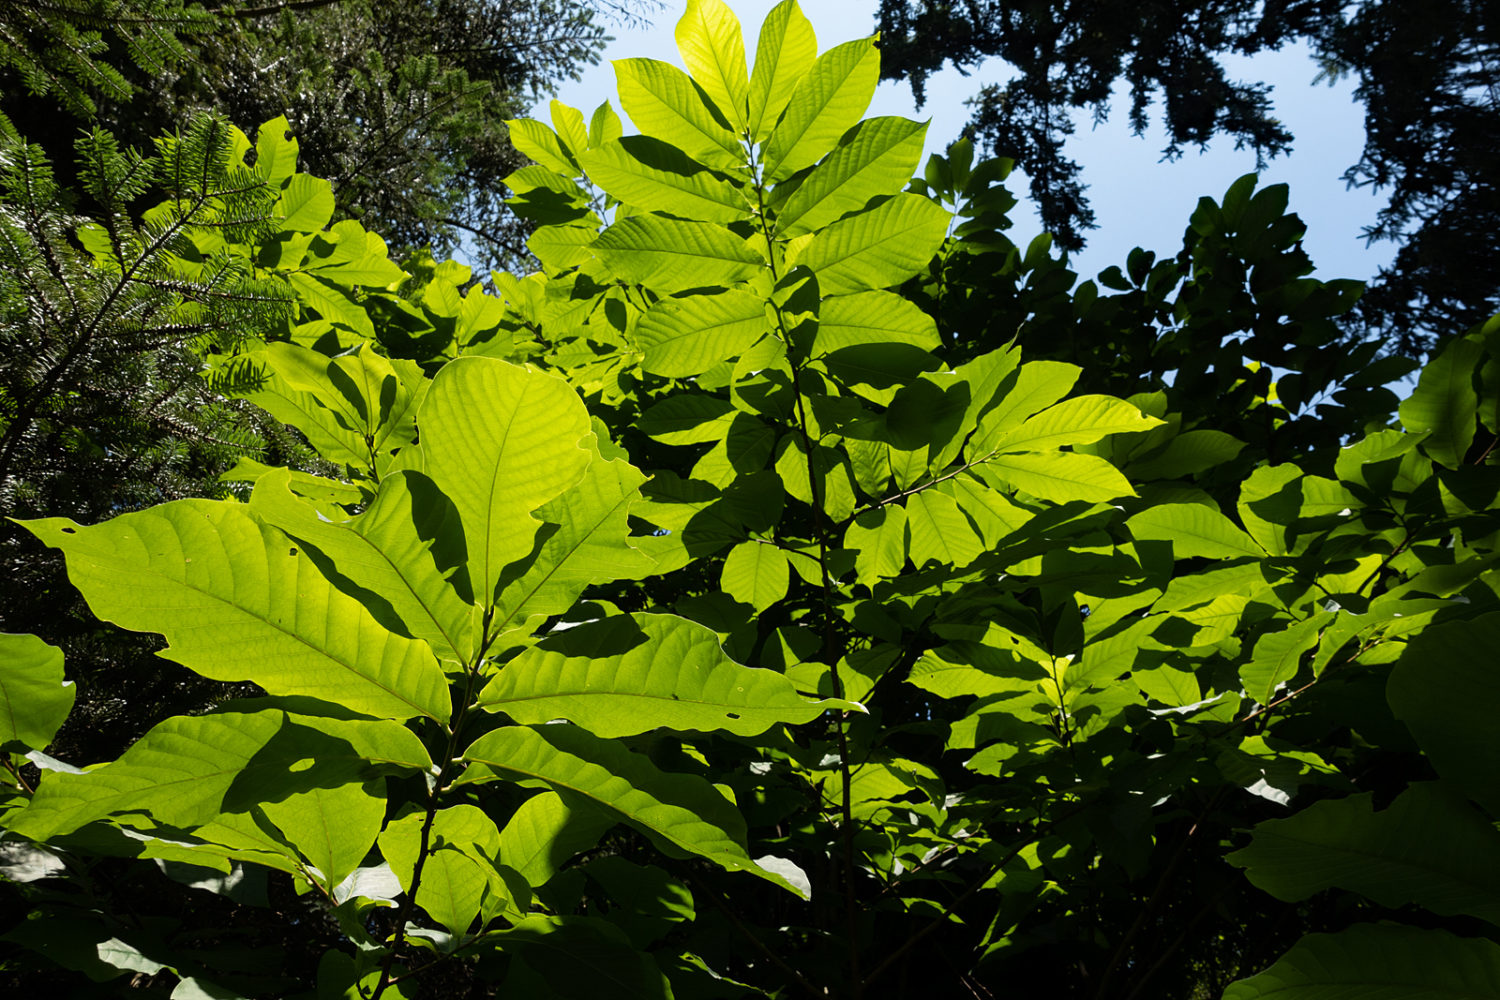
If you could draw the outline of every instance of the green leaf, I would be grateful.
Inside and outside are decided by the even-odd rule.
[[[1500,612],[1491,612],[1470,621],[1446,623],[1428,628],[1409,643],[1391,673],[1386,693],[1395,716],[1406,724],[1439,773],[1496,814],[1500,814],[1500,789],[1494,777],[1500,773],[1500,743],[1493,738],[1493,722],[1500,713],[1500,672],[1495,671],[1492,658],[1475,652],[1500,649]]]
[[[1219,511],[1203,503],[1158,504],[1134,515],[1125,522],[1133,537],[1139,541],[1167,541],[1172,543],[1174,559],[1203,557],[1214,559],[1232,559],[1249,556],[1261,559],[1266,554],[1250,537]]]
[[[1137,407],[1112,397],[1100,395],[1086,395],[1065,400],[1027,419],[1021,425],[1006,431],[992,447],[997,451],[1039,451],[1093,443],[1110,434],[1146,431],[1165,422],[1143,414]]]
[[[1374,812],[1372,793],[1316,803],[1286,819],[1266,821],[1256,825],[1250,845],[1227,856],[1227,860],[1246,869],[1246,876],[1258,887],[1282,900],[1298,901],[1331,887],[1357,892],[1392,910],[1413,903],[1444,916],[1472,915],[1500,926],[1500,833],[1465,800],[1435,782],[1413,784],[1385,808]]]
[[[315,787],[261,804],[260,808],[291,845],[320,872],[322,885],[331,890],[358,867],[375,841],[385,817],[386,801],[383,781],[344,784],[329,788]]]
[[[440,658],[467,664],[472,653],[478,616],[469,594],[460,594],[448,577],[466,562],[462,548],[463,537],[456,510],[425,475],[407,471],[387,477],[362,514],[347,520],[332,520],[290,493],[290,472],[274,469],[258,481],[250,502],[251,513],[297,540],[318,550],[348,580],[388,601],[408,634],[427,642]]]
[[[591,432],[587,411],[571,386],[555,375],[489,358],[465,357],[446,364],[435,377],[421,409],[422,449],[427,473],[458,510],[467,545],[469,574],[477,601],[485,607],[495,599],[505,566],[531,554],[540,524],[532,512],[580,482],[591,459],[584,439]]]
[[[720,441],[724,439],[727,426],[737,412],[730,401],[699,393],[679,393],[668,397],[650,407],[636,423],[636,428],[653,439],[668,445],[681,445]]]
[[[581,157],[591,179],[615,198],[637,210],[652,212],[662,212],[708,222],[733,222],[749,217],[750,207],[744,194],[726,179],[693,159],[676,147],[649,136],[628,136],[584,152]]]
[[[684,63],[692,77],[732,125],[742,132],[746,128],[749,85],[740,22],[727,5],[720,0],[689,0],[684,14],[676,25],[675,39]]]
[[[677,146],[695,159],[715,167],[741,166],[746,156],[735,135],[726,124],[717,119],[688,75],[671,64],[652,59],[634,58],[613,61],[621,104],[640,132]]]
[[[843,43],[818,57],[810,71],[796,85],[783,117],[773,132],[765,150],[766,178],[771,181],[780,181],[821,159],[847,130],[859,122],[873,97],[879,76],[879,52],[872,38]]]
[[[738,544],[730,551],[723,564],[721,575],[721,587],[724,592],[737,601],[752,605],[760,613],[785,597],[789,583],[789,566],[786,554],[773,544],[751,540]]]
[[[841,220],[818,232],[797,261],[816,273],[822,293],[832,295],[897,285],[926,267],[941,245],[952,217],[940,205],[920,196],[902,193],[883,202],[877,206]]]
[[[541,888],[572,857],[593,847],[604,833],[617,822],[615,817],[595,809],[582,800],[565,798],[550,789],[528,798],[514,813],[500,835],[501,856],[507,866],[516,870],[534,887]]]
[[[6,821],[12,829],[38,841],[73,831],[102,817],[145,812],[159,824],[185,829],[201,826],[223,812],[246,812],[258,805],[317,788],[332,788],[373,777],[385,770],[427,770],[432,764],[413,733],[394,723],[295,718],[278,709],[171,718],[157,725],[115,761],[90,771],[47,773],[26,811]]]
[[[467,803],[438,809],[432,817],[427,839],[428,853],[416,893],[416,903],[454,935],[464,934],[480,911],[495,912],[509,900],[509,892],[496,866],[501,850],[501,834],[493,821],[481,809]],[[422,829],[428,817],[418,810],[391,822],[379,836],[380,849],[404,889],[410,893],[417,860],[422,848]]]
[[[257,129],[255,142],[256,158],[254,169],[255,174],[270,184],[279,187],[295,173],[299,147],[297,140],[291,135],[290,126],[285,116],[279,116],[264,123]]]
[[[1067,452],[1008,454],[988,459],[980,468],[985,478],[998,477],[1011,487],[1041,499],[1061,503],[1079,500],[1101,502],[1136,494],[1129,483],[1113,465],[1096,456]]]
[[[624,280],[639,283],[665,293],[677,292],[692,288],[730,285],[748,277],[764,266],[763,260],[746,241],[721,225],[653,216],[632,216],[616,223],[602,233],[592,248],[612,273]]]
[[[1324,627],[1334,619],[1334,612],[1320,612],[1277,632],[1262,634],[1256,643],[1250,662],[1240,667],[1240,677],[1249,696],[1262,706],[1270,703],[1279,685],[1295,676],[1299,670],[1302,656],[1318,644]]]
[[[330,221],[336,206],[331,184],[326,180],[305,174],[294,174],[285,186],[275,209],[275,215],[281,218],[279,226],[280,231],[305,232],[317,232],[324,229]]]
[[[912,302],[900,295],[885,291],[867,291],[854,294],[831,296],[821,301],[814,349],[819,353],[831,353],[842,349],[870,344],[894,343],[912,346],[927,351],[936,351],[941,345],[935,321]]]
[[[1158,455],[1147,458],[1133,459],[1124,466],[1125,473],[1139,482],[1157,479],[1172,479],[1205,471],[1232,460],[1244,449],[1245,444],[1227,433],[1210,430],[1193,430],[1175,436]]]
[[[754,142],[762,141],[781,115],[797,86],[816,61],[817,45],[814,30],[795,0],[782,0],[767,14],[759,34],[755,64],[749,82],[749,128]]]
[[[898,117],[880,117],[860,122],[822,163],[818,165],[789,198],[776,217],[777,231],[790,237],[815,231],[848,214],[865,208],[873,199],[899,193],[910,179],[921,156],[927,125]]]
[[[581,153],[590,148],[587,131],[580,111],[554,99],[550,101],[549,108],[554,128],[565,152],[570,153],[573,161],[577,162]]]
[[[48,746],[72,709],[76,693],[73,682],[64,680],[64,660],[62,650],[47,643],[35,635],[0,633],[0,745],[18,742],[28,748],[40,750]]]
[[[1011,429],[1019,426],[1029,417],[1051,406],[1070,392],[1082,371],[1078,366],[1054,361],[1039,361],[1023,364],[1001,382],[998,395],[991,406],[982,413],[969,448],[975,455],[990,454]]]
[[[515,149],[547,169],[564,178],[573,178],[580,174],[579,166],[564,148],[557,134],[545,124],[533,119],[523,118],[507,121],[511,143]]]
[[[1224,1000],[1340,1000],[1357,997],[1388,997],[1392,1000],[1493,1000],[1500,997],[1500,946],[1486,940],[1459,938],[1447,932],[1386,924],[1359,924],[1336,934],[1308,934],[1267,971],[1231,985],[1224,994]]]
[[[888,504],[880,508],[861,512],[851,522],[845,533],[844,547],[856,552],[855,568],[859,582],[870,587],[879,580],[897,577],[905,567],[907,555],[907,517],[905,508],[895,504]]]
[[[479,704],[490,711],[502,711],[520,723],[538,724],[562,717],[602,737],[634,735],[658,728],[704,731],[722,730],[744,736],[756,735],[779,723],[801,724],[845,703],[807,701],[798,696],[790,681],[774,671],[744,667],[725,656],[717,635],[706,627],[672,615],[635,614],[576,626],[529,649],[503,668],[481,693]]]
[[[598,106],[591,117],[588,136],[590,148],[598,147],[621,137],[623,133],[623,126],[619,118],[607,100]]]
[[[39,539],[67,555],[69,575],[97,615],[130,630],[160,632],[170,641],[162,654],[207,677],[227,681],[253,681],[272,694],[305,695],[367,714],[400,720],[418,715],[446,721],[450,710],[447,682],[427,644],[390,633],[359,602],[335,588],[286,535],[257,521],[243,504],[182,499],[86,528],[61,517],[24,523]]]
[[[311,307],[324,319],[332,323],[338,323],[369,338],[374,339],[374,326],[365,309],[351,299],[345,289],[313,273],[302,271],[295,271],[287,275],[288,282],[296,292],[304,308]]]
[[[718,294],[662,299],[646,311],[636,326],[635,337],[644,352],[642,368],[655,374],[678,378],[699,375],[720,362],[740,356],[769,329],[764,300],[748,292],[732,289]]]
[[[1482,342],[1460,337],[1452,341],[1422,369],[1416,389],[1399,406],[1400,421],[1409,433],[1428,433],[1420,447],[1435,461],[1450,468],[1459,467],[1474,438],[1479,400],[1473,384],[1474,373],[1485,352]]]
[[[906,521],[909,531],[911,560],[919,570],[930,560],[935,560],[941,566],[965,567],[982,553],[983,545],[966,518],[952,498],[931,490],[925,490],[909,497],[906,502]]]
[[[628,523],[632,504],[640,499],[639,488],[646,478],[623,458],[624,452],[592,436],[587,441],[591,462],[579,483],[535,512],[547,527],[540,548],[519,572],[508,571],[497,600],[494,621],[496,631],[519,629],[528,633],[548,617],[570,610],[587,586],[646,576],[653,569],[654,561],[633,545]]]
[[[758,866],[746,853],[744,820],[730,802],[708,782],[693,775],[659,771],[646,757],[632,753],[617,742],[600,739],[572,725],[551,725],[538,728],[506,727],[483,735],[464,752],[464,759],[475,764],[459,780],[467,783],[497,777],[518,781],[542,781],[568,799],[579,798],[641,831],[663,851],[677,857],[699,856],[718,864],[727,871],[746,871],[796,892],[785,879]]]

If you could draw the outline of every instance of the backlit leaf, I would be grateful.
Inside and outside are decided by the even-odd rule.
[[[633,216],[614,224],[601,235],[592,247],[608,268],[622,279],[642,284],[667,293],[709,286],[731,285],[749,276],[763,266],[763,260],[746,241],[724,227],[713,223],[671,219],[655,216]]]
[[[817,44],[813,28],[794,0],[782,0],[767,14],[760,31],[754,68],[749,80],[749,127],[754,140],[760,142],[775,124],[791,97],[797,85],[817,59]]]
[[[898,194],[909,181],[921,155],[927,125],[897,117],[881,117],[862,121],[822,163],[818,165],[789,198],[776,216],[777,231],[789,236],[816,231],[845,215],[863,208],[874,198]]]
[[[743,354],[768,328],[764,300],[747,292],[731,290],[713,295],[698,295],[677,299],[663,299],[647,310],[636,326],[635,337],[644,351],[642,367],[650,372],[671,377],[686,377],[700,374],[716,364]]]
[[[56,732],[71,711],[76,693],[73,683],[64,679],[62,650],[33,635],[0,633],[0,744],[18,742],[31,749],[42,749],[48,746]]]
[[[835,222],[816,234],[797,262],[816,272],[823,293],[829,295],[895,286],[925,267],[941,245],[952,217],[941,206],[925,198],[905,193],[892,197],[873,208]]]
[[[735,600],[750,604],[758,611],[764,611],[786,595],[789,579],[789,567],[786,554],[774,545],[752,540],[737,544],[729,553],[724,562],[721,575],[721,589]]]
[[[689,76],[671,64],[652,59],[634,58],[614,61],[621,105],[640,132],[679,147],[695,159],[715,167],[741,165],[744,154],[734,134],[726,124],[716,119]]]
[[[873,97],[879,74],[879,54],[872,39],[861,39],[839,45],[818,57],[810,71],[797,83],[783,117],[772,133],[765,152],[768,180],[782,180],[821,159],[844,133],[859,121]]]
[[[722,0],[688,0],[687,7],[675,30],[675,40],[685,65],[693,78],[734,127],[741,131],[746,127],[749,86],[740,21]]]
[[[583,153],[582,159],[591,179],[611,195],[638,210],[667,213],[710,222],[732,222],[749,216],[749,205],[744,195],[730,183],[670,144],[645,136],[627,136]]]

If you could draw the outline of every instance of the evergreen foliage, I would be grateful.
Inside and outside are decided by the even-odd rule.
[[[59,652],[30,635],[0,638],[6,876],[29,912],[1,934],[12,984],[132,986],[172,996],[870,997],[922,989],[937,995],[1321,997],[1498,994],[1494,718],[1500,694],[1481,651],[1500,643],[1499,317],[1451,340],[1399,406],[1358,354],[1330,352],[1328,330],[1355,290],[1309,277],[1283,191],[1245,181],[1200,204],[1181,255],[1157,263],[1146,252],[1080,286],[1040,239],[1023,249],[1006,240],[1004,166],[958,143],[915,180],[922,126],[864,115],[879,69],[871,38],[822,52],[794,0],[774,8],[748,65],[737,20],[719,0],[691,0],[677,33],[687,71],[646,59],[620,63],[621,106],[643,134],[629,137],[611,105],[512,124],[514,143],[535,161],[508,180],[541,272],[493,275],[493,295],[454,262],[393,264],[383,240],[332,213],[328,187],[294,169],[283,122],[225,144],[223,175],[278,170],[276,210],[254,245],[225,242],[253,280],[291,289],[295,314],[269,339],[207,358],[220,381],[297,430],[328,464],[323,475],[246,460],[231,473],[244,499],[180,499],[89,525],[58,515],[25,520],[103,619],[166,638],[164,656],[205,679],[255,686],[203,714],[165,719],[116,759],[63,761],[43,753],[76,697]]]

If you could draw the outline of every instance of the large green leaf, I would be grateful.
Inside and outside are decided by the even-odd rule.
[[[1216,509],[1203,504],[1190,503],[1157,504],[1132,516],[1126,523],[1133,537],[1140,541],[1154,540],[1171,542],[1175,559],[1203,557],[1214,559],[1233,559],[1247,556],[1261,558],[1265,553],[1247,534]]]
[[[883,288],[899,284],[926,266],[940,247],[952,217],[939,204],[920,196],[902,193],[870,209],[837,221],[817,233],[797,261],[815,272],[822,292],[829,295]]]
[[[776,223],[778,231],[791,237],[820,229],[843,216],[862,209],[873,199],[896,194],[902,190],[910,179],[921,156],[927,125],[898,117],[880,117],[863,121],[850,132],[839,145],[797,188],[777,214]]]
[[[1481,341],[1460,337],[1449,344],[1422,369],[1416,389],[1399,406],[1400,421],[1409,433],[1428,433],[1420,447],[1435,461],[1452,469],[1461,465],[1475,434],[1479,400],[1473,384],[1474,373],[1485,352]]]
[[[530,555],[540,523],[532,513],[580,482],[591,459],[584,439],[591,431],[588,414],[571,385],[554,375],[488,358],[464,357],[444,365],[435,378],[421,410],[422,448],[427,473],[458,510],[466,539],[470,580],[479,603],[487,607],[495,599],[505,566]]]
[[[675,40],[688,72],[731,124],[742,132],[747,126],[749,84],[740,22],[723,0],[688,0],[686,11],[675,28]]]
[[[216,681],[253,681],[272,694],[305,695],[370,715],[402,719],[420,715],[446,721],[450,711],[447,683],[428,645],[388,631],[363,605],[331,584],[305,552],[279,531],[257,521],[244,504],[182,499],[86,528],[61,517],[25,523],[41,541],[66,553],[69,575],[97,615],[130,630],[160,632],[170,641],[164,655]]]
[[[324,886],[330,890],[360,866],[379,833],[386,811],[384,781],[377,780],[363,783],[352,782],[331,787],[314,787],[263,803],[259,806],[288,842],[319,871]]]
[[[927,489],[908,498],[905,505],[912,563],[920,569],[930,560],[944,566],[961,567],[968,565],[983,551],[983,545],[968,520],[951,497]]]
[[[318,232],[327,226],[335,209],[335,201],[330,181],[305,174],[293,174],[287,181],[275,210],[276,216],[280,217],[279,227],[282,231],[301,232]]]
[[[146,813],[159,824],[190,829],[209,822],[222,812],[241,812],[315,788],[335,788],[351,782],[359,783],[386,770],[427,770],[432,764],[413,733],[392,722],[360,722],[290,717],[280,709],[171,718],[157,725],[116,761],[90,771],[47,773],[26,811],[8,821],[12,829],[38,841],[66,833],[105,816]]]
[[[1492,612],[1470,621],[1445,623],[1425,630],[1408,644],[1388,680],[1387,697],[1396,716],[1407,725],[1440,775],[1463,789],[1492,812],[1500,816],[1500,787],[1494,777],[1500,773],[1500,742],[1493,738],[1494,721],[1500,714],[1500,672],[1494,669],[1493,658],[1478,652],[1500,649],[1500,612]]]
[[[831,353],[842,349],[870,344],[903,344],[929,351],[937,350],[941,344],[934,320],[908,299],[892,292],[875,290],[824,298],[820,304],[815,344],[817,353]]]
[[[789,583],[789,566],[787,554],[771,543],[754,540],[749,540],[736,545],[725,558],[721,574],[721,590],[737,601],[749,604],[760,613],[785,597]]]
[[[743,193],[726,179],[690,157],[674,146],[648,136],[627,136],[583,153],[581,157],[591,179],[611,195],[636,210],[663,212],[709,222],[733,222],[749,216],[749,205]]]
[[[501,849],[501,833],[488,815],[474,805],[460,804],[436,810],[429,825],[424,811],[412,812],[390,823],[379,837],[380,849],[404,889],[410,893],[422,844],[422,827],[428,825],[428,851],[415,897],[418,905],[453,934],[462,934],[482,911],[493,913],[506,906],[510,898],[506,883],[496,867]]]
[[[1030,417],[1019,425],[1005,432],[993,445],[995,451],[1039,451],[1094,443],[1109,434],[1142,432],[1165,423],[1159,419],[1145,415],[1136,407],[1119,399],[1101,395],[1087,395],[1068,399]]]
[[[631,752],[617,742],[601,739],[571,725],[550,725],[537,728],[505,727],[482,736],[463,753],[472,765],[459,780],[464,783],[497,778],[543,782],[567,798],[578,798],[643,832],[663,851],[678,857],[700,856],[730,871],[746,871],[796,892],[787,880],[761,867],[746,854],[744,821],[732,803],[706,781],[693,775],[660,771],[645,757]]]
[[[975,456],[991,453],[1010,430],[1021,425],[1027,418],[1053,405],[1070,391],[1081,373],[1079,366],[1056,361],[1038,361],[1021,365],[1002,380],[993,403],[982,414],[968,450]]]
[[[1485,940],[1459,938],[1447,932],[1394,925],[1359,924],[1336,934],[1308,934],[1266,972],[1230,985],[1223,1000],[1353,1000],[1357,998],[1400,1000],[1495,1000],[1500,997],[1500,946]]]
[[[861,582],[870,587],[876,580],[897,577],[905,567],[907,554],[907,520],[905,508],[897,504],[889,504],[874,510],[861,511],[850,523],[844,537],[844,548],[856,551],[855,569]]]
[[[408,471],[386,477],[372,502],[357,517],[334,521],[290,492],[290,472],[278,468],[258,479],[250,504],[250,512],[295,539],[318,550],[344,578],[386,600],[408,633],[428,643],[440,658],[466,663],[473,651],[478,612],[469,593],[461,594],[449,576],[466,564],[462,528],[455,508],[425,475]],[[468,590],[465,575],[456,583]]]
[[[0,633],[0,745],[18,742],[30,749],[43,749],[47,746],[72,709],[76,693],[73,683],[64,680],[63,651],[34,635]]]
[[[697,295],[659,300],[642,316],[635,329],[635,338],[644,351],[642,366],[646,371],[670,377],[687,377],[701,374],[717,363],[742,355],[769,328],[764,301],[758,296],[739,290],[730,290],[714,295]]]
[[[794,0],[782,0],[767,14],[759,34],[755,64],[749,80],[749,126],[753,140],[760,142],[776,123],[798,84],[817,59],[817,44],[813,28]]]
[[[631,505],[640,499],[639,488],[646,478],[625,460],[624,451],[594,437],[586,441],[592,458],[583,479],[564,494],[535,511],[546,526],[540,548],[518,573],[506,573],[496,605],[494,621],[498,633],[518,629],[528,633],[546,618],[569,610],[588,585],[640,578],[651,571],[654,561],[633,545],[628,524]]]
[[[744,153],[735,135],[725,123],[720,121],[705,103],[693,81],[686,73],[671,64],[652,59],[634,58],[614,61],[621,104],[640,132],[677,146],[699,161],[718,167],[737,166],[744,162]]]
[[[1412,902],[1442,915],[1472,915],[1500,925],[1500,833],[1465,800],[1436,782],[1413,784],[1385,808],[1374,812],[1372,793],[1319,802],[1286,819],[1266,821],[1256,826],[1250,845],[1228,856],[1228,860],[1244,868],[1251,883],[1283,900],[1301,900],[1330,887],[1356,891],[1386,907],[1399,908]]]
[[[534,887],[542,887],[573,856],[593,847],[604,833],[616,823],[616,817],[598,810],[580,799],[565,799],[557,792],[548,790],[528,798],[514,813],[500,835],[501,858],[506,865],[516,870]]]
[[[1247,694],[1263,706],[1270,703],[1279,685],[1292,679],[1300,669],[1302,657],[1318,644],[1323,628],[1335,618],[1335,612],[1320,612],[1302,621],[1293,623],[1281,631],[1264,633],[1257,641],[1249,662],[1241,667],[1240,676]]]
[[[639,614],[606,619],[572,628],[529,649],[503,667],[480,695],[480,705],[526,723],[541,723],[560,718],[569,720],[599,736],[628,736],[659,728],[703,731],[722,730],[744,736],[757,735],[776,723],[806,723],[832,707],[850,707],[841,703],[804,701],[783,674],[745,667],[726,657],[715,632],[677,616]]]
[[[746,241],[723,226],[711,223],[650,216],[632,216],[616,223],[606,230],[591,247],[613,273],[623,279],[669,293],[695,288],[730,285],[748,277],[764,265],[763,259]]]
[[[766,178],[772,181],[782,180],[821,159],[845,132],[859,121],[873,97],[879,76],[879,53],[872,39],[861,39],[839,45],[818,57],[811,70],[798,82],[781,120],[773,132],[765,150]]]
[[[564,148],[557,134],[545,124],[533,119],[507,120],[510,140],[515,149],[542,166],[566,179],[578,176],[579,166]]]
[[[1136,494],[1129,483],[1114,466],[1097,456],[1068,452],[1004,454],[987,460],[980,468],[986,479],[997,477],[1012,487],[1044,500],[1062,503],[1078,500],[1100,502]]]

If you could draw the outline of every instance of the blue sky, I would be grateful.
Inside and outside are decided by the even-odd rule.
[[[1360,227],[1371,224],[1383,199],[1368,189],[1346,190],[1340,175],[1357,160],[1363,143],[1363,110],[1353,99],[1352,83],[1310,85],[1318,70],[1306,49],[1289,47],[1278,52],[1225,59],[1232,78],[1271,83],[1277,113],[1296,137],[1293,153],[1269,162],[1261,183],[1289,183],[1292,209],[1309,225],[1304,245],[1318,266],[1318,277],[1368,279],[1392,257],[1393,244],[1364,245]],[[1255,169],[1254,153],[1234,150],[1232,140],[1217,140],[1202,154],[1191,148],[1173,163],[1160,161],[1167,139],[1159,127],[1137,138],[1125,120],[1129,100],[1118,93],[1110,121],[1095,129],[1087,113],[1080,113],[1067,153],[1082,165],[1099,228],[1089,234],[1089,246],[1073,260],[1074,268],[1086,277],[1123,259],[1134,245],[1170,255],[1180,249],[1181,233],[1200,194],[1218,197],[1237,177]],[[963,102],[984,83],[1002,81],[1008,67],[992,61],[965,77],[950,67],[928,81],[926,105],[918,112],[907,85],[882,82],[868,115],[898,115],[929,121],[927,150],[941,150],[958,135],[969,114]],[[647,56],[680,65],[672,32],[683,5],[676,1],[654,15],[650,26],[634,29],[619,25],[601,63],[560,88],[557,98],[588,113],[605,99],[619,108],[610,59]],[[820,49],[873,32],[877,0],[804,0],[801,6],[816,30]],[[1012,238],[1022,246],[1042,228],[1030,206],[1024,178],[1018,172],[1007,184],[1022,201],[1013,214]],[[776,0],[728,0],[742,22],[747,50],[753,55],[759,25]],[[545,100],[532,113],[545,121],[548,117]]]

